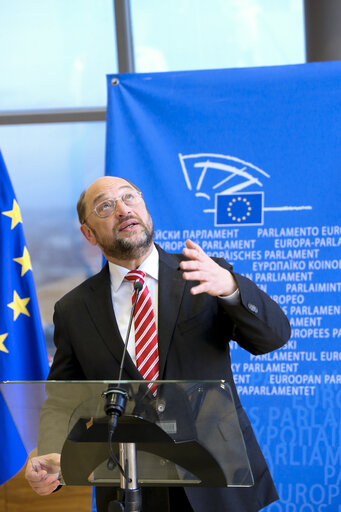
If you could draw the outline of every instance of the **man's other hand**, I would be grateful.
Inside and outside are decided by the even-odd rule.
[[[27,464],[25,472],[25,477],[34,491],[40,495],[46,495],[50,494],[61,484],[58,478],[60,470],[60,454],[55,453],[45,454],[47,455],[33,457],[29,458]]]

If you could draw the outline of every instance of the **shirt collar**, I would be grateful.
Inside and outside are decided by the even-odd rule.
[[[138,269],[143,271],[148,276],[158,281],[159,265],[159,254],[154,244],[152,251],[150,254],[142,263],[138,268]],[[118,265],[108,261],[110,275],[111,285],[114,292],[118,290],[122,283],[129,269]]]

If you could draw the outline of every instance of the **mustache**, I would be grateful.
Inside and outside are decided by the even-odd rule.
[[[132,215],[128,215],[123,218],[122,218],[115,224],[114,229],[115,231],[116,229],[118,230],[122,224],[128,221],[134,220],[138,222],[140,224],[144,225],[140,217]]]

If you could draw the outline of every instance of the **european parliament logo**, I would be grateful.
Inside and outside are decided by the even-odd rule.
[[[261,192],[259,193],[254,193],[232,194],[228,195],[222,194],[217,194],[215,197],[216,201],[215,216],[215,226],[236,225],[252,225],[263,224],[263,198],[264,194]]]
[[[198,153],[189,155],[178,154],[187,187],[201,203],[203,214],[213,214],[215,226],[239,226],[262,225],[264,221],[264,212],[281,212],[293,210],[311,210],[312,206],[282,206],[264,207],[264,190],[258,191],[270,177],[268,173],[251,163],[234,156],[211,153]]]

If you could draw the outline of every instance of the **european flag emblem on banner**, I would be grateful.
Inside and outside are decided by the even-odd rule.
[[[217,194],[216,197],[216,225],[252,225],[263,224],[263,192],[256,192],[254,193],[230,194],[231,195]]]
[[[0,151],[0,276],[0,381],[9,380],[45,380],[48,373],[48,361],[46,347],[35,290],[29,253],[25,241],[22,225],[21,213]],[[17,473],[25,463],[27,455],[23,445],[2,395],[0,395],[0,437],[1,441],[0,460],[0,485]]]

